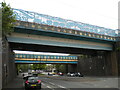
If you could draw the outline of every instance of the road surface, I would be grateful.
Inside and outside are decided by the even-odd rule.
[[[116,89],[112,89],[114,88],[118,88],[118,78],[112,77],[105,78],[103,77],[75,77],[59,76],[39,76],[39,77],[42,81],[42,89],[40,90],[73,90],[73,89],[77,90],[75,89],[80,90],[84,90],[86,88],[91,88],[91,90],[97,90],[92,88],[106,88],[106,90],[118,90]],[[12,88],[12,90],[16,90],[16,88],[19,88],[19,90],[25,90],[24,87],[24,80],[22,79],[22,75],[19,75],[18,77],[5,87],[8,88]],[[84,89],[79,89],[81,88],[85,88]]]

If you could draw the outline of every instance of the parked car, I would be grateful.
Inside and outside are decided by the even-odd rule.
[[[25,90],[33,89],[36,88],[41,89],[41,80],[37,77],[31,76],[33,77],[28,77],[28,78],[25,82]]]
[[[48,75],[51,76],[58,74],[55,72],[48,72]]]
[[[74,74],[76,75],[74,76],[83,77],[83,74],[79,72],[78,72]]]
[[[74,76],[79,77],[83,77],[83,74],[79,72],[74,72],[76,73],[72,72],[70,72],[66,74],[68,75],[66,76]]]
[[[37,73],[33,73],[32,75],[37,77],[39,75]]]
[[[67,73],[67,76],[75,76],[75,73],[74,72],[71,72]]]
[[[58,72],[58,75],[63,76],[64,74],[62,72]]]

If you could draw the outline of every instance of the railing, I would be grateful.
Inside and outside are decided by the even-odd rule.
[[[72,29],[72,33],[73,32],[76,31],[76,33],[79,32],[83,31],[84,32],[85,30],[85,33],[81,33],[84,34],[86,35],[86,32],[96,33],[97,34],[108,36],[116,37],[117,33],[117,30],[110,29],[106,28],[93,25],[83,23],[79,22],[77,22],[70,20],[63,19],[58,17],[54,17],[42,14],[40,14],[33,12],[23,10],[19,9],[13,9],[15,16],[16,14],[16,19],[21,21],[30,22],[35,22],[33,23],[48,25],[52,27],[53,25],[56,29],[57,27],[66,28],[68,30],[68,29]],[[114,40],[114,39],[115,38],[111,39]],[[71,31],[67,31],[70,32],[71,32]],[[91,36],[93,35],[88,35]],[[98,35],[96,36],[99,37]]]

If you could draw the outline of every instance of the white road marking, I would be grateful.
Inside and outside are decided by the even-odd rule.
[[[45,86],[45,84],[43,83],[41,84]]]
[[[65,87],[60,85],[56,85],[61,88],[67,88]]]
[[[46,82],[51,84],[55,86],[57,86],[61,88],[68,89],[66,87],[59,85],[57,85],[51,82],[45,81]],[[42,84],[44,85],[48,88],[54,90],[53,88],[47,85],[47,87],[43,82]]]
[[[50,86],[46,86],[48,88],[52,88]]]
[[[54,90],[52,87],[48,86],[45,86],[48,88]]]
[[[43,83],[41,84],[43,85],[50,89],[55,90],[53,88]]]

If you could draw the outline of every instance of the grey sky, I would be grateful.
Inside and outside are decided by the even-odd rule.
[[[37,12],[43,14],[52,15],[50,16],[60,17],[66,19],[68,19],[85,23],[89,23],[90,24],[99,26],[113,29],[117,29],[118,27],[118,1],[120,0],[4,0],[11,5],[11,7],[19,9],[23,9],[25,10]]]

